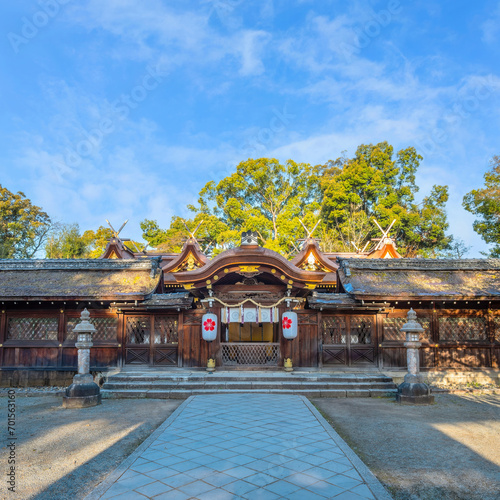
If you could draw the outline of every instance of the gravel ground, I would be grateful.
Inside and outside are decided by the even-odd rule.
[[[500,500],[500,394],[458,395],[444,394],[436,396],[436,404],[428,406],[401,406],[391,400],[374,398],[358,399],[317,399],[311,400],[338,432],[392,494],[395,499],[437,499]]]
[[[7,453],[11,451],[6,448],[7,440],[3,438],[0,460],[1,467],[0,498],[62,500],[83,498],[113,470],[155,429],[174,411],[181,402],[176,400],[105,400],[101,406],[83,409],[62,409],[62,397],[47,396],[37,397],[30,393],[30,397],[16,396],[16,467],[17,483],[16,494],[7,490]],[[1,397],[0,402],[3,418],[0,422],[2,437],[7,435],[7,398]]]
[[[312,401],[354,450],[391,492],[395,499],[443,499],[492,500],[500,497],[500,394],[459,395],[443,394],[436,396],[437,404],[423,407],[399,406],[391,400],[374,398],[316,399]],[[81,499],[97,485],[181,404],[176,400],[106,400],[98,407],[76,410],[63,410],[60,397],[29,395],[32,397],[16,396],[16,457],[17,489],[14,495],[7,491],[7,477],[3,471],[0,485],[0,498],[65,500],[69,498]],[[4,437],[0,454],[1,471],[6,470],[9,450]],[[3,410],[2,436],[7,435],[7,397],[0,399]]]

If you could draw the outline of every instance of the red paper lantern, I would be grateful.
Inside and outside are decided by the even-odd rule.
[[[297,328],[298,320],[297,313],[292,311],[288,311],[282,314],[282,327],[283,335],[286,339],[291,340],[297,337]]]
[[[212,313],[205,313],[202,318],[202,337],[205,341],[210,342],[215,340],[217,335],[218,319],[216,315]]]

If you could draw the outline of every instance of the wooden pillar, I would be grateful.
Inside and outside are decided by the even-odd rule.
[[[155,352],[154,351],[155,347],[154,343],[155,337],[155,315],[150,313],[149,318],[149,325],[150,329],[149,342],[149,365],[154,365],[154,356]]]
[[[58,325],[58,336],[59,346],[57,360],[57,367],[61,367],[63,364],[63,343],[65,338],[66,330],[66,321],[64,310],[60,309]]]
[[[318,366],[321,370],[323,367],[323,339],[324,335],[323,335],[322,312],[318,310],[317,317],[317,339],[318,337],[317,346],[317,352]]]
[[[377,364],[379,369],[383,369],[383,322],[384,318],[382,314],[377,313],[375,317],[375,325],[376,337],[374,340],[375,354],[377,358]]]
[[[178,367],[182,367],[184,359],[184,311],[179,311],[178,314]]]
[[[488,308],[487,313],[487,333],[488,339],[490,343],[489,356],[489,367],[494,367],[495,365],[494,361],[495,357],[495,334],[494,323],[491,309]]]
[[[117,340],[118,344],[117,351],[117,366],[122,367],[125,363],[125,337],[124,330],[125,332],[124,319],[124,315],[121,311],[116,313],[118,317],[117,328]]]
[[[439,347],[434,347],[439,344],[439,321],[437,311],[436,309],[433,309],[431,323],[431,338],[433,343],[434,355],[434,366],[435,368],[439,367],[440,363],[440,354]],[[434,308],[434,303],[433,306]]]
[[[4,350],[3,345],[4,345],[7,333],[6,331],[7,327],[7,318],[6,311],[2,308],[0,319],[0,366],[4,366]]]

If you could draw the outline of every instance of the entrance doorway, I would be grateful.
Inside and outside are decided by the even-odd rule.
[[[222,325],[222,336],[225,341],[221,343],[222,359],[223,366],[277,366],[279,358],[279,342],[277,342],[277,325],[274,323],[264,323],[249,322],[245,323],[229,323]]]
[[[152,315],[148,316],[130,315],[125,316],[125,364],[132,364],[163,365],[178,365],[178,317],[170,315]]]

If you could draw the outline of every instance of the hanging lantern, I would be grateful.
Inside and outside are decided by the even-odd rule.
[[[212,313],[205,313],[202,318],[202,337],[205,341],[210,342],[215,340],[217,335],[217,326],[218,320],[216,315]]]
[[[297,313],[292,311],[288,311],[282,314],[282,327],[283,335],[286,339],[291,340],[297,337],[297,326],[298,322]]]

